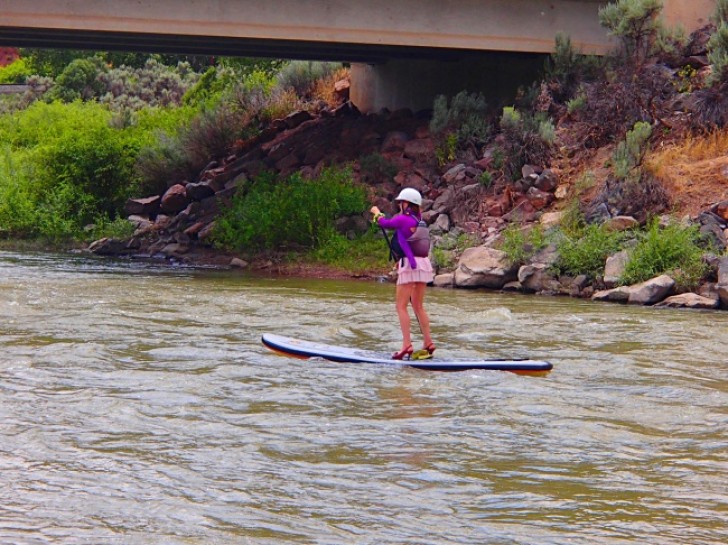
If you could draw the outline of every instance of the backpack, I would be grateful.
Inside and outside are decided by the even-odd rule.
[[[428,257],[430,249],[430,242],[429,229],[423,220],[420,219],[414,232],[407,240],[415,257]],[[392,255],[395,261],[400,260],[406,256],[399,243],[399,237],[393,236],[391,244]]]

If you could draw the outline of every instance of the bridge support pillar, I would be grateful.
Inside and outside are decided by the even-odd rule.
[[[441,93],[450,97],[461,91],[482,92],[491,107],[512,102],[518,86],[530,84],[542,74],[546,55],[517,53],[489,52],[455,60],[391,60],[380,65],[351,64],[351,101],[362,113],[375,113],[385,108],[392,111],[404,108],[418,111],[432,108],[434,98]]]

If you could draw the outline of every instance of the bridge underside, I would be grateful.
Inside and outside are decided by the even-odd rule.
[[[369,0],[360,3],[347,0],[203,0],[157,0],[148,3],[137,0],[0,0],[0,46],[107,50],[340,61],[353,63],[351,100],[364,111],[375,111],[382,107],[419,109],[431,106],[435,94],[451,95],[460,90],[480,91],[488,95],[512,94],[516,85],[534,80],[546,54],[552,52],[556,33],[568,33],[575,47],[586,53],[606,53],[613,42],[598,22],[598,10],[607,0],[397,0]],[[713,11],[715,0],[664,0],[667,21],[678,20],[691,31]]]
[[[0,25],[0,45],[6,46],[57,49],[80,49],[104,51],[128,51],[198,55],[318,60],[345,62],[382,63],[390,59],[411,59],[456,60],[481,56],[484,52],[475,50],[418,46],[390,45],[332,42],[194,35],[174,35],[164,34],[57,29],[4,27]]]

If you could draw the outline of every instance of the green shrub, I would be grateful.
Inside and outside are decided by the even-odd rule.
[[[625,140],[620,142],[617,146],[612,157],[612,168],[614,175],[617,180],[627,180],[638,181],[641,177],[641,170],[639,168],[647,151],[650,137],[652,133],[652,129],[649,123],[643,122],[639,122],[634,125],[633,129],[627,132]]]
[[[309,61],[300,61],[292,61],[282,67],[277,76],[277,86],[283,89],[293,89],[299,97],[304,97],[312,91],[314,86],[317,81],[326,77],[341,68],[342,64],[331,62]]]
[[[391,181],[398,171],[396,165],[377,152],[364,156],[359,159],[360,172],[362,181],[372,183],[378,183],[384,181]]]
[[[566,105],[567,107],[567,112],[571,115],[573,115],[584,110],[586,107],[587,99],[585,94],[581,93],[577,93],[575,97],[567,101]]]
[[[251,185],[240,190],[233,199],[231,207],[225,211],[216,222],[215,239],[218,246],[237,251],[271,250],[285,247],[300,248],[319,248],[334,234],[334,221],[339,217],[357,213],[363,213],[367,205],[365,188],[355,184],[348,169],[341,170],[333,169],[324,170],[318,178],[309,180],[295,174],[283,181],[270,174],[258,177]]]
[[[554,50],[546,61],[545,74],[546,79],[555,81],[558,85],[558,91],[555,93],[557,100],[568,100],[578,88],[579,83],[585,80],[595,78],[601,67],[601,62],[598,57],[591,55],[584,55],[575,50],[568,35],[558,32],[555,37],[555,45]]]
[[[42,237],[54,239],[78,237],[86,224],[113,221],[121,212],[126,199],[136,191],[133,166],[139,149],[151,141],[152,111],[140,116],[140,125],[121,130],[110,127],[111,112],[96,103],[49,104],[38,102],[12,117],[0,116],[0,140],[6,143],[0,175],[0,230],[17,237]]]
[[[555,266],[560,272],[573,276],[584,274],[592,278],[596,278],[603,275],[606,258],[618,251],[624,235],[618,232],[610,232],[598,225],[590,224],[583,229],[577,237],[564,236],[558,240],[557,245],[559,256]]]
[[[387,266],[388,254],[385,243],[380,235],[379,230],[371,229],[362,236],[352,240],[337,232],[333,232],[317,247],[310,252],[309,256],[318,262],[322,262],[353,273],[371,270],[381,270]]]
[[[708,85],[715,86],[728,83],[728,22],[721,22],[718,27],[715,33],[711,35],[708,44],[708,59],[712,66],[712,71],[706,82]]]
[[[559,227],[562,233],[570,239],[577,239],[582,236],[587,225],[584,214],[581,209],[579,198],[574,198],[569,203],[564,210],[559,223]]]
[[[433,114],[430,124],[430,129],[432,133],[444,139],[450,134],[455,134],[456,144],[461,146],[472,145],[480,145],[486,142],[491,132],[491,127],[487,120],[487,102],[481,93],[469,93],[465,91],[461,91],[453,97],[448,105],[448,98],[443,95],[437,96],[433,104]]]
[[[519,179],[521,175],[521,169],[525,164],[546,165],[550,160],[555,137],[555,128],[550,118],[543,112],[532,113],[528,112],[520,112],[512,107],[505,107],[500,121],[500,125],[503,137],[503,150],[507,159],[504,165],[505,172],[512,179]]]
[[[25,60],[21,58],[16,60],[12,63],[4,67],[0,67],[0,84],[21,84],[25,82],[26,78],[32,74],[32,73]]]
[[[712,19],[715,21],[716,25],[720,25],[722,23],[728,23],[728,0],[717,0],[716,5],[716,9],[713,15]]]
[[[24,48],[20,50],[20,57],[25,59],[31,72],[31,73],[50,77],[54,79],[60,75],[73,60],[93,57],[97,53],[93,51],[64,49],[46,49]]]
[[[546,237],[542,227],[539,225],[533,227],[527,231],[522,230],[521,225],[511,224],[501,233],[501,241],[500,248],[506,255],[510,263],[519,265],[523,264],[540,250],[546,247],[547,243]]]
[[[609,30],[610,34],[619,38],[622,50],[626,58],[638,63],[644,61],[654,50],[654,46],[659,30],[662,26],[659,16],[663,7],[661,0],[618,0],[599,9],[599,20],[602,25]]]
[[[707,264],[702,260],[703,250],[699,245],[700,235],[697,226],[684,227],[678,224],[672,224],[662,228],[657,221],[653,221],[647,231],[642,235],[639,243],[630,254],[621,282],[625,284],[632,284],[641,282],[662,274],[671,274],[680,288],[691,288],[697,286],[707,271]]]
[[[99,79],[99,75],[107,68],[97,59],[91,58],[73,59],[56,79],[55,84],[47,95],[48,100],[60,100],[64,102],[72,102],[76,100],[88,100],[101,94],[104,88],[103,84]]]

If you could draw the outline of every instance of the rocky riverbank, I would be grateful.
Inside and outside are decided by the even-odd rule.
[[[314,179],[327,165],[351,165],[354,177],[370,188],[372,201],[385,211],[393,212],[392,200],[402,187],[412,187],[424,194],[423,216],[431,227],[438,287],[479,288],[563,295],[638,304],[728,309],[728,191],[721,180],[701,186],[691,181],[690,195],[700,195],[699,206],[680,211],[678,194],[648,182],[631,198],[605,169],[615,143],[588,147],[574,136],[583,133],[585,124],[548,99],[548,90],[542,86],[543,109],[562,109],[556,131],[561,145],[548,165],[525,164],[516,180],[512,173],[494,179],[492,173],[498,161],[499,137],[483,149],[460,150],[456,158],[443,154],[443,142],[430,132],[430,114],[402,111],[363,115],[346,99],[347,82],[341,81],[335,86],[344,103],[338,107],[296,112],[271,124],[255,138],[240,144],[226,157],[209,163],[194,180],[170,180],[164,193],[129,200],[125,209],[137,231],[127,240],[102,239],[90,245],[89,251],[102,255],[124,255],[292,274],[324,276],[339,275],[323,267],[284,263],[272,254],[250,259],[216,251],[210,240],[220,211],[230,203],[235,193],[261,172],[267,171],[286,176],[295,172]],[[568,277],[554,272],[559,253],[554,245],[547,246],[520,263],[513,263],[501,248],[503,231],[514,224],[526,231],[537,226],[546,233],[558,225],[567,202],[580,199],[589,220],[611,230],[628,231],[671,208],[672,217],[663,216],[664,224],[674,220],[676,211],[685,225],[696,225],[703,237],[711,242],[713,253],[704,256],[708,271],[697,289],[687,293],[668,274],[631,286],[617,286],[628,256],[624,250],[606,258],[604,277]],[[669,86],[660,91],[661,124],[675,128],[683,121],[692,97]],[[704,40],[690,47],[690,55],[670,66],[659,64],[647,70],[670,83],[686,65],[705,69]],[[368,217],[341,218],[337,228],[352,236],[366,232]],[[579,174],[590,160],[597,172],[590,191],[578,193]]]
[[[555,170],[527,164],[522,170],[522,178],[504,187],[488,187],[481,178],[492,160],[488,155],[440,167],[435,158],[436,143],[428,128],[428,120],[407,111],[362,116],[348,103],[337,110],[318,113],[298,112],[276,123],[270,130],[219,162],[210,163],[195,181],[175,180],[163,194],[129,200],[126,210],[138,229],[129,240],[102,239],[90,245],[89,251],[103,255],[130,255],[189,263],[253,269],[282,274],[332,276],[341,274],[323,267],[284,264],[273,255],[259,256],[251,262],[214,249],[209,241],[217,216],[240,186],[265,169],[285,175],[297,171],[313,177],[327,164],[352,163],[355,176],[370,183],[376,204],[391,211],[391,200],[401,187],[414,187],[424,194],[423,215],[432,228],[434,247],[443,257],[434,285],[439,287],[501,289],[534,293],[589,297],[597,300],[705,308],[728,308],[728,258],[708,257],[711,271],[706,282],[694,293],[675,293],[675,280],[664,275],[637,286],[615,286],[625,264],[624,252],[608,258],[604,277],[593,281],[582,275],[574,278],[556,276],[551,272],[558,255],[553,245],[545,248],[521,265],[512,264],[498,247],[501,232],[514,222],[526,228],[538,224],[547,230],[558,223],[561,213],[558,209],[570,193],[570,184]],[[696,222],[717,248],[725,251],[728,226],[728,201],[720,201],[688,221]],[[397,169],[390,179],[373,180],[361,158],[375,154]],[[636,218],[606,213],[603,221],[612,229],[629,229],[638,225]],[[345,218],[338,225],[343,232],[362,233],[367,227],[366,217]],[[466,237],[472,247],[459,251],[457,241]]]

